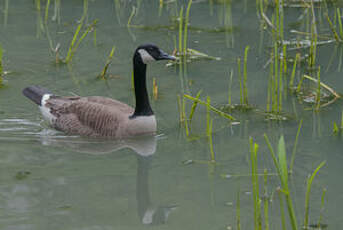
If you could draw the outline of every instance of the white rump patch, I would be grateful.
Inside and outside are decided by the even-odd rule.
[[[50,97],[52,95],[48,94],[44,94],[41,101],[41,106],[39,106],[41,112],[45,120],[47,120],[50,124],[54,124],[53,123],[56,118],[53,114],[51,114],[50,110],[51,109],[45,106],[47,101]]]
[[[144,49],[139,49],[138,52],[140,55],[144,64],[146,64],[150,62],[157,61]]]

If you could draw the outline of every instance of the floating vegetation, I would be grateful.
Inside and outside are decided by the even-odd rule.
[[[225,118],[226,118],[232,121],[237,120],[234,117],[218,109],[217,109],[207,102],[203,101],[198,98],[190,96],[191,95],[184,94],[183,96],[188,99],[198,103],[204,105],[210,110]]]
[[[113,46],[111,51],[106,61],[106,63],[101,73],[99,73],[101,74],[97,76],[98,78],[105,79],[105,76],[107,72],[107,70],[110,64],[111,64],[115,49],[115,46]]]
[[[320,70],[318,73],[318,79],[315,79],[307,75],[304,75],[298,86],[297,91],[298,91],[298,95],[301,99],[303,101],[307,103],[313,104],[317,110],[320,108],[325,107],[333,103],[342,97],[330,87],[324,83],[320,81]],[[307,79],[315,83],[316,83],[316,88],[312,90],[310,89],[303,89],[302,84],[303,79]],[[326,91],[321,90],[321,88],[325,89]],[[302,89],[302,92],[299,91]]]
[[[28,176],[32,173],[28,171],[20,171],[16,173],[15,178],[18,180],[23,180],[28,178]]]

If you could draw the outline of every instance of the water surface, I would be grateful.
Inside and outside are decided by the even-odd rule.
[[[148,67],[148,90],[152,94],[152,79],[156,78],[159,89],[158,100],[150,100],[158,121],[158,136],[120,141],[105,141],[65,135],[49,128],[43,120],[36,106],[22,96],[21,90],[28,85],[41,85],[58,94],[98,95],[112,97],[129,104],[135,104],[131,87],[132,55],[135,48],[140,44],[148,42],[156,43],[167,52],[172,52],[178,31],[160,28],[171,23],[170,19],[180,9],[174,3],[166,4],[159,14],[159,4],[146,1],[121,1],[119,9],[118,1],[89,1],[86,22],[90,23],[98,18],[96,46],[91,32],[82,42],[70,65],[57,65],[50,44],[54,47],[60,42],[60,55],[65,56],[74,32],[83,13],[83,1],[61,1],[60,23],[52,20],[54,3],[50,6],[48,22],[44,25],[45,1],[42,1],[41,20],[33,1],[11,1],[5,11],[5,0],[1,7],[0,42],[4,50],[4,69],[11,72],[5,76],[6,86],[0,90],[0,229],[145,229],[155,225],[160,229],[225,229],[229,226],[235,227],[237,191],[241,193],[241,215],[242,229],[251,229],[253,225],[253,204],[251,192],[249,137],[253,137],[260,146],[259,168],[275,172],[272,160],[263,139],[263,134],[267,133],[275,145],[281,134],[285,136],[288,154],[291,154],[299,120],[303,121],[291,184],[299,223],[303,220],[306,178],[321,161],[328,162],[316,178],[312,188],[310,209],[311,223],[317,223],[320,213],[320,201],[323,187],[327,190],[323,222],[333,229],[338,229],[343,224],[339,213],[343,198],[341,192],[342,139],[332,135],[333,121],[339,122],[342,110],[342,102],[338,101],[317,113],[291,95],[284,99],[284,110],[294,118],[284,122],[266,121],[263,116],[253,113],[233,113],[241,123],[233,126],[223,118],[213,114],[214,123],[213,144],[217,165],[204,163],[184,164],[190,160],[203,162],[210,160],[210,150],[206,135],[206,109],[199,106],[192,122],[192,140],[186,137],[184,126],[180,125],[177,96],[186,93],[195,94],[202,89],[202,98],[210,96],[213,104],[218,107],[228,102],[229,71],[233,69],[232,102],[239,103],[239,87],[236,59],[243,56],[245,46],[250,45],[248,61],[248,76],[249,102],[261,110],[266,109],[268,68],[263,68],[269,58],[270,36],[266,30],[262,38],[254,1],[234,1],[231,5],[233,31],[216,33],[207,30],[223,27],[227,6],[220,4],[209,5],[207,1],[193,4],[191,9],[190,24],[205,30],[189,30],[189,47],[216,57],[220,57],[222,61],[204,60],[188,63],[185,75],[180,77],[180,67],[166,67],[164,63],[154,63]],[[332,44],[319,47],[317,61],[322,69],[322,80],[339,92],[343,92],[343,81],[339,58],[342,53],[342,48]],[[107,81],[95,79],[103,67],[112,46],[116,47],[114,58],[109,70],[110,77]],[[285,31],[293,29],[294,23],[301,13],[301,9],[285,9]],[[278,200],[276,196],[271,207],[271,229],[280,229]],[[156,29],[127,29],[126,24],[133,6],[140,6],[131,24],[160,27]],[[270,177],[268,185],[269,192],[274,191],[279,184],[278,177]],[[189,114],[191,103],[187,103],[187,110]],[[286,38],[294,36],[286,32]]]

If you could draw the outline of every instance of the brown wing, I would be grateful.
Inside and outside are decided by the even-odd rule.
[[[118,110],[120,110],[127,113],[133,113],[134,109],[128,105],[117,100],[111,99],[111,98],[96,96],[93,96],[89,97],[85,97],[81,99],[86,100],[88,100],[87,101],[104,105],[108,106],[112,106],[116,108]]]
[[[70,100],[63,98],[53,98],[48,100],[46,105],[51,109],[51,113],[57,117],[54,126],[58,129],[70,134],[76,134],[88,136],[116,136],[121,124],[125,123],[127,120],[129,115],[133,113],[133,108],[129,107],[129,106],[117,101],[100,97],[91,97],[87,98],[82,98]]]

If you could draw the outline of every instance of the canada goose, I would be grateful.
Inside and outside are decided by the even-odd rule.
[[[68,97],[57,96],[44,89],[37,86],[31,86],[23,89],[23,94],[38,105],[43,116],[47,120],[51,126],[68,134],[74,134],[84,136],[98,137],[121,138],[139,135],[154,134],[156,131],[156,120],[150,105],[146,85],[146,64],[153,61],[164,60],[175,60],[175,57],[167,54],[153,44],[145,44],[140,46],[136,49],[133,57],[134,79],[134,87],[136,103],[135,109],[119,101],[109,98],[97,96],[85,97],[74,96]]]

